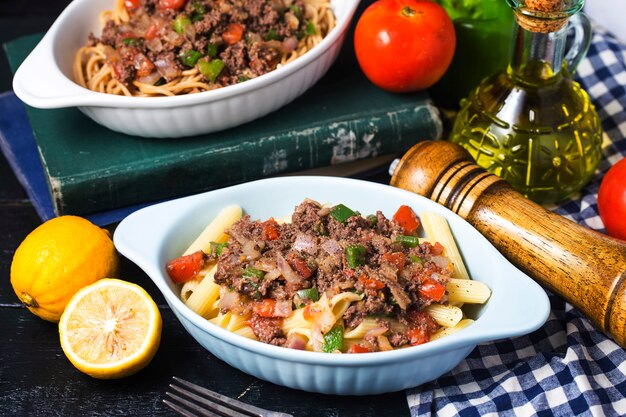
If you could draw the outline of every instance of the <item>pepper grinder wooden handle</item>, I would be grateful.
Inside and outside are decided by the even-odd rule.
[[[471,224],[487,238],[507,259],[542,285],[561,296],[588,317],[598,328],[624,348],[626,343],[626,243],[581,226],[534,203],[512,189],[507,182],[476,165],[470,154],[458,145],[443,141],[425,141],[417,144],[404,155],[394,172],[390,184],[423,195],[457,213]]]

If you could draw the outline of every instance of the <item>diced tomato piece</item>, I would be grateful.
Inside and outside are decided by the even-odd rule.
[[[158,25],[154,24],[153,24],[148,27],[148,28],[144,34],[144,38],[147,40],[151,40],[155,38],[157,36],[159,29]]]
[[[368,353],[372,351],[368,348],[359,344],[354,344],[348,349],[347,353]]]
[[[262,317],[275,317],[275,311],[276,301],[273,299],[263,299],[262,301],[254,303],[252,308],[254,313]]]
[[[419,289],[419,293],[424,297],[434,301],[440,301],[446,290],[445,286],[430,278],[426,278],[422,283]]]
[[[135,40],[137,39],[137,35],[135,35],[135,33],[131,31],[123,31],[118,34],[116,39],[118,43],[120,40],[131,39]]]
[[[270,219],[264,223],[264,227],[262,233],[262,238],[265,240],[271,241],[279,239],[280,235],[277,222],[272,219]]]
[[[438,325],[431,315],[423,311],[416,311],[414,310],[409,313],[408,319],[410,323],[410,328],[405,333],[411,345],[418,345],[430,341],[430,337],[439,327]]]
[[[191,254],[179,257],[172,260],[166,265],[166,269],[169,275],[175,282],[180,283],[186,282],[192,280],[204,266],[205,254],[201,250]]]
[[[444,249],[443,244],[442,246],[439,242],[435,242],[435,243],[436,244],[432,245],[431,252],[433,255],[440,255],[443,253]]]
[[[304,306],[303,314],[303,318],[308,321],[314,321],[312,320],[322,312],[313,304],[308,304],[305,308]]]
[[[342,271],[343,274],[348,278],[354,278],[355,272],[354,274],[354,270],[350,268],[344,267]]]
[[[369,289],[377,290],[381,289],[385,287],[385,284],[382,282],[373,278],[370,278],[363,274],[359,276],[358,280],[363,283],[364,286]]]
[[[287,258],[288,263],[290,264],[292,268],[296,270],[296,271],[301,277],[306,279],[310,277],[313,272],[304,259],[292,252]]]
[[[437,330],[439,326],[431,315],[425,311],[411,310],[408,315],[408,320],[412,327],[422,326],[428,328],[428,331],[431,333]]]
[[[404,253],[400,252],[394,252],[392,253],[385,253],[382,258],[384,262],[394,265],[398,270],[398,272],[400,272],[404,269],[405,263],[405,257]]]
[[[227,28],[222,34],[222,38],[224,42],[228,45],[232,45],[238,42],[242,39],[244,30],[244,25],[237,23],[230,23]]]
[[[411,328],[406,331],[406,335],[409,340],[409,343],[414,346],[422,344],[430,341],[430,336],[424,328],[419,327],[417,328]]]
[[[167,9],[178,10],[182,8],[185,4],[187,0],[159,0],[159,5],[157,6],[161,9]]]
[[[151,74],[155,68],[155,66],[143,53],[138,53],[134,59],[135,68],[137,71],[137,76],[142,77],[146,76]]]
[[[420,226],[420,222],[417,216],[409,206],[401,205],[393,217],[393,221],[404,229],[405,232],[409,234],[413,233]]]
[[[127,10],[131,11],[138,8],[141,4],[140,0],[125,0],[124,3]]]

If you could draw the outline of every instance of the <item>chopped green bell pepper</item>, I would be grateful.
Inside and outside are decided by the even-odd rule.
[[[210,61],[206,61],[202,60],[198,62],[198,67],[200,71],[205,78],[211,82],[215,82],[215,81],[223,69],[225,64],[222,60],[218,59],[214,59]]]
[[[343,327],[339,326],[334,326],[329,332],[324,335],[324,341],[322,349],[324,353],[331,353],[337,351],[341,351],[343,348]]]
[[[256,278],[260,280],[264,278],[265,273],[262,271],[256,268],[249,266],[244,269],[244,270],[242,275],[245,277]]]
[[[176,17],[173,23],[173,30],[177,33],[182,35],[184,31],[184,27],[192,23],[189,17],[186,16],[181,14]]]
[[[302,299],[308,299],[314,302],[319,300],[320,297],[318,289],[315,287],[311,287],[313,288],[304,289],[297,291],[297,295]]]
[[[211,253],[218,257],[220,256],[222,252],[225,247],[229,247],[227,242],[220,243],[216,242],[210,242],[210,249]]]
[[[359,266],[364,264],[364,259],[366,248],[362,245],[349,245],[346,249],[346,261],[349,267],[353,269]]]
[[[217,48],[217,46],[213,43],[209,43],[207,46],[207,55],[212,58],[216,56],[218,51]]]
[[[196,66],[195,65],[202,55],[200,52],[193,50],[188,50],[181,54],[179,57],[180,62],[184,65],[188,67],[191,67]]]
[[[357,214],[356,212],[346,206],[342,204],[339,204],[331,208],[330,215],[332,217],[339,222],[343,223],[351,217]]]
[[[401,244],[405,247],[415,247],[419,244],[419,240],[417,236],[413,236],[400,235],[396,237],[396,242]]]

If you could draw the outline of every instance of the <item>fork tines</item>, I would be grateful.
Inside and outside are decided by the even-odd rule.
[[[226,417],[293,417],[288,414],[266,410],[242,402],[209,390],[205,388],[184,380],[177,377],[173,377],[173,383],[168,387],[187,398],[168,391],[166,395],[175,402],[165,399],[162,401],[168,406],[183,416],[192,417],[200,416],[215,417],[223,416]]]

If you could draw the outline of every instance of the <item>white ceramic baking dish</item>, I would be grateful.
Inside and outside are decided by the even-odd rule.
[[[74,0],[61,14],[40,42],[18,69],[13,80],[13,88],[17,96],[28,105],[45,109],[76,107],[95,121],[113,130],[132,135],[168,138],[188,136],[218,131],[245,123],[265,115],[287,104],[311,87],[329,68],[337,56],[344,40],[346,32],[359,0],[331,0],[336,19],[336,25],[320,44],[298,59],[278,69],[246,82],[206,92],[170,97],[127,97],[94,92],[80,86],[73,81],[72,64],[76,51],[86,43],[89,32],[99,34],[101,30],[100,13],[113,8],[114,0]]]
[[[256,181],[158,204],[138,211],[125,218],[115,230],[113,243],[120,252],[143,269],[159,288],[174,313],[188,332],[203,346],[217,357],[242,371],[277,384],[308,391],[345,395],[367,395],[395,391],[419,385],[437,378],[455,367],[480,343],[529,333],[542,325],[548,317],[550,306],[547,296],[540,286],[506,260],[480,233],[464,220],[446,208],[416,194],[389,186],[351,179],[328,177],[301,177],[296,176]],[[180,255],[222,208],[237,203],[254,219],[284,216],[307,197],[332,204],[342,203],[363,213],[372,213],[379,209],[389,218],[403,203],[411,206],[418,214],[427,211],[437,212],[448,220],[471,277],[484,283],[493,291],[490,299],[472,313],[477,321],[457,333],[418,346],[392,351],[358,354],[333,354],[303,351],[265,344],[228,331],[208,321],[190,309],[179,298],[180,286],[170,279],[165,269],[166,262]]]

